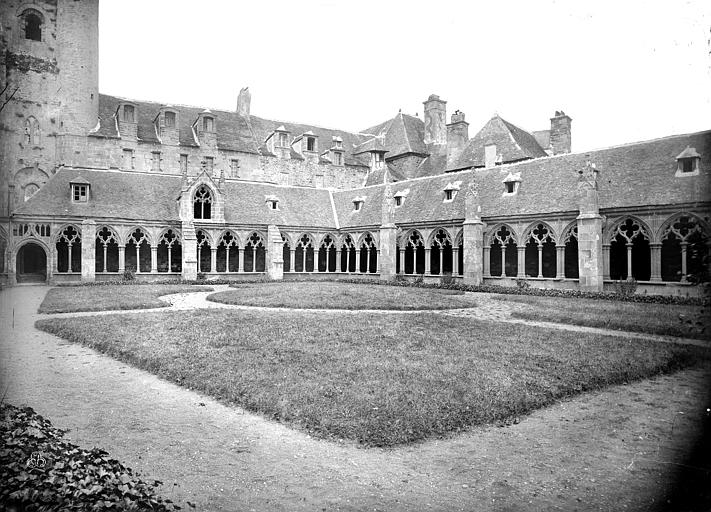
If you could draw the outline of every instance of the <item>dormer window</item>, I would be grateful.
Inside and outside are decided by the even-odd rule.
[[[316,141],[315,137],[307,136],[306,139],[306,150],[309,151],[316,151]]]
[[[339,166],[343,165],[343,154],[340,152],[333,152],[333,164]]]
[[[277,197],[273,195],[268,195],[270,196],[265,196],[265,201],[267,205],[270,210],[279,210],[279,206],[278,205],[279,201],[278,197]]]
[[[444,202],[451,202],[455,198],[457,193],[460,189],[462,181],[454,181],[456,182],[451,182],[446,185],[444,189]]]
[[[73,185],[73,200],[76,202],[87,202],[88,195],[87,194],[87,185]]]
[[[505,187],[503,195],[513,195],[517,193],[521,182],[521,178],[520,173],[509,173],[503,181],[504,187]]]
[[[337,136],[333,136],[332,141],[333,139],[333,148],[336,149],[342,149],[343,145],[342,140],[341,138]]]
[[[88,202],[89,190],[89,183],[81,177],[78,177],[70,182],[72,198],[72,202],[79,203],[83,203]]]
[[[170,111],[166,111],[164,114],[164,124],[165,128],[175,128],[176,124],[176,117],[175,113]]]
[[[135,107],[131,105],[125,105],[124,104],[123,109],[122,121],[128,123],[134,123],[135,121]]]
[[[698,175],[699,171],[701,155],[693,148],[688,146],[685,150],[676,157],[677,163],[677,167],[676,176],[689,176]]]
[[[288,134],[286,133],[279,133],[278,136],[278,146],[281,147],[288,147]]]
[[[403,197],[401,196],[395,196],[394,199],[396,208],[402,206],[403,202]]]
[[[204,116],[203,119],[203,131],[208,132],[213,132],[214,130],[214,118],[208,116]]]
[[[354,207],[354,211],[359,211],[361,210],[365,200],[365,196],[361,196],[363,197],[355,197],[353,200]]]
[[[42,40],[42,33],[43,17],[41,13],[33,9],[29,9],[23,12],[22,17],[24,24],[24,37],[29,40],[40,41]]]

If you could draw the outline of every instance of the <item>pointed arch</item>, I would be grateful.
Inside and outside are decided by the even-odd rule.
[[[565,278],[575,279],[579,278],[578,243],[578,230],[577,219],[568,224],[562,231],[559,245],[564,245],[564,250],[563,252],[564,258],[563,266]]]
[[[509,225],[505,223],[499,223],[492,228],[487,235],[487,245],[489,248],[489,267],[491,276],[512,277],[516,276],[518,272],[518,265],[517,242],[518,238],[514,229]]]
[[[265,272],[266,254],[266,239],[260,232],[255,230],[248,235],[244,243],[244,272]]]
[[[709,278],[708,262],[709,258],[709,228],[707,223],[697,215],[687,212],[681,212],[673,215],[664,222],[658,231],[657,237],[660,246],[659,263],[659,273],[663,281],[673,281],[697,283],[708,282]]]
[[[216,272],[238,272],[239,268],[239,254],[240,240],[238,234],[228,229],[222,231],[216,241]]]
[[[639,281],[648,281],[651,276],[651,258],[650,243],[653,239],[653,232],[645,222],[634,216],[628,215],[616,219],[606,234],[606,240],[609,245],[610,278],[614,280],[621,280],[633,278]]]
[[[523,231],[524,237],[520,242],[525,247],[524,258],[524,266],[526,275],[531,277],[544,278],[555,278],[557,271],[557,262],[556,239],[553,229],[548,223],[542,221],[538,221],[531,224]]]
[[[153,242],[149,231],[142,226],[132,227],[127,235],[125,245],[125,265],[126,269],[142,273],[150,273],[152,264],[152,253],[151,249]]]
[[[202,182],[200,185],[196,187],[192,195],[193,211],[193,218],[197,220],[209,220],[213,218],[213,205],[215,201],[215,193],[210,186]]]
[[[112,272],[118,272],[119,268],[119,238],[118,233],[113,227],[106,225],[102,225],[96,228],[95,243],[95,272],[99,273]]]
[[[57,272],[70,274],[73,273],[81,272],[81,232],[79,228],[72,224],[66,224],[55,233],[55,243],[57,258]]]
[[[440,275],[447,273],[451,273],[453,268],[453,249],[452,236],[449,230],[443,226],[432,230],[427,247],[431,250],[429,251],[430,259],[430,273]]]
[[[182,237],[179,230],[171,228],[165,228],[160,233],[158,238],[157,255],[157,272],[182,272]]]

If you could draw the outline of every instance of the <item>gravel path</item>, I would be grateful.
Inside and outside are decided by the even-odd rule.
[[[201,511],[266,510],[564,510],[649,510],[674,483],[677,469],[688,462],[686,457],[704,426],[710,370],[691,370],[584,395],[533,413],[512,426],[479,428],[456,436],[391,450],[371,449],[322,441],[180,387],[91,350],[33,329],[35,319],[51,317],[35,313],[48,288],[43,286],[20,286],[0,291],[0,317],[3,335],[0,344],[0,383],[9,403],[30,405],[60,428],[69,428],[71,440],[84,447],[100,446],[150,479],[163,480],[162,494],[185,506],[188,501]],[[191,309],[209,293],[170,296],[174,309]],[[208,302],[209,307],[230,307]]]

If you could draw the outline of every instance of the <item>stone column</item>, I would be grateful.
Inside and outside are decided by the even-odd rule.
[[[444,250],[442,246],[440,246],[439,251],[439,269],[438,271],[439,275],[443,275],[444,269],[443,261],[444,257]]]
[[[211,263],[210,270],[211,274],[216,272],[217,252],[217,247],[212,247],[210,248],[211,254]]]
[[[376,249],[376,267],[375,272],[379,274],[380,274],[380,266],[381,262],[380,249]]]
[[[501,276],[502,278],[506,277],[506,268],[505,270],[506,262],[506,245],[508,244],[501,244]]]
[[[542,245],[538,245],[537,250],[538,248],[538,273],[537,277],[539,278],[543,278],[542,269],[543,250],[543,246]]]
[[[119,265],[118,272],[121,274],[123,274],[125,270],[125,245],[119,245],[118,248],[118,267]]]
[[[356,251],[356,270],[355,268],[356,273],[360,273],[361,272],[360,267],[361,269],[361,251],[359,247]]]
[[[295,258],[296,252],[296,248],[290,248],[290,272],[296,272],[296,268],[295,264],[296,264]]]
[[[341,273],[342,271],[342,258],[341,249],[336,249],[336,272]]]
[[[73,273],[72,266],[72,259],[73,261],[72,254],[72,243],[67,243],[68,258],[67,271],[68,275]]]
[[[230,272],[230,245],[226,245],[225,248],[225,272],[228,273]]]
[[[431,273],[431,248],[429,247],[425,247],[425,272],[424,270],[425,275],[430,275]]]
[[[399,252],[397,246],[397,229],[395,225],[391,223],[386,225],[381,225],[380,230],[380,247],[378,257],[378,266],[381,280],[392,280],[396,274],[397,264],[397,258],[399,258]],[[401,273],[404,267],[401,266]]]
[[[596,214],[582,214],[577,218],[578,236],[579,289],[587,291],[602,291],[604,275],[609,276],[609,245],[603,252],[602,239],[602,217]]]
[[[370,266],[371,248],[367,246],[366,250],[366,254],[365,271],[366,274],[370,272]]]
[[[256,259],[257,249],[256,245],[251,246],[252,258],[252,265],[251,272],[256,272],[256,267],[257,269],[256,263]]]
[[[684,283],[688,282],[687,279],[687,254],[688,242],[683,241],[680,243],[681,249],[681,280],[680,282]]]
[[[633,277],[632,260],[632,252],[633,244],[628,242],[626,245],[627,253],[627,272],[626,279],[629,279]]]
[[[96,225],[94,220],[87,219],[82,222],[81,231],[81,282],[95,282],[95,257],[96,229]]]
[[[610,280],[610,245],[605,243],[602,247],[603,257],[603,280]],[[580,254],[580,245],[579,247],[579,256]]]
[[[172,245],[167,246],[167,271],[168,273],[172,272]]]
[[[459,275],[459,248],[457,247],[453,247],[452,250],[452,274],[455,276]]]
[[[565,245],[556,245],[556,279],[565,279]]]
[[[158,247],[156,246],[151,246],[151,273],[157,273],[157,251]]]
[[[525,266],[525,251],[526,247],[525,246],[517,246],[517,278],[521,278],[526,279]]]
[[[246,272],[246,270],[244,266],[244,248],[239,246],[238,251],[238,272]]]
[[[478,216],[471,220],[465,220],[463,224],[463,280],[464,284],[479,285],[483,283],[484,268],[483,231],[484,224]],[[504,264],[505,252],[502,252],[502,265]],[[505,267],[502,266],[502,276]]]
[[[491,277],[490,260],[490,246],[487,246],[483,248],[483,261],[484,277]]]
[[[307,258],[306,257],[306,252],[307,248],[308,247],[304,246],[302,248],[302,272],[306,272],[306,262]]]
[[[268,277],[273,280],[283,280],[283,243],[279,229],[276,225],[268,225],[267,236],[268,241],[266,257],[266,272]]]
[[[183,236],[182,259],[182,270],[181,277],[186,280],[192,281],[196,280],[198,271],[197,258],[197,241],[193,221],[183,221],[181,229]]]
[[[651,270],[650,281],[662,281],[661,270],[661,253],[662,243],[651,243],[650,246]]]

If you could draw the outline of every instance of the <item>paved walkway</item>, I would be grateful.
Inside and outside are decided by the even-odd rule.
[[[454,437],[391,450],[368,449],[313,439],[304,434],[172,384],[89,349],[33,329],[35,319],[49,317],[35,313],[48,288],[43,286],[23,286],[0,291],[0,385],[9,403],[30,405],[60,428],[69,428],[72,440],[83,447],[99,446],[149,479],[158,479],[166,483],[159,492],[185,506],[188,501],[201,511],[262,510],[535,510],[647,510],[671,480],[676,466],[685,462],[705,414],[708,371],[691,370],[590,394],[533,413],[515,426],[479,428]],[[208,293],[172,296],[173,309],[190,309]],[[211,303],[205,307],[230,307]]]

